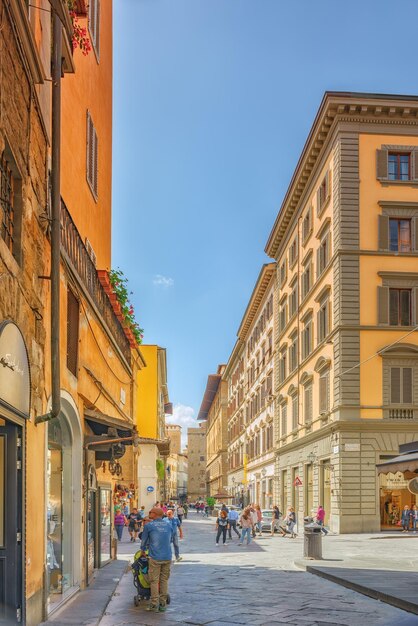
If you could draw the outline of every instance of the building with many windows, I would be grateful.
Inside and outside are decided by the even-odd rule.
[[[256,501],[263,508],[270,508],[273,504],[273,487],[275,466],[274,445],[274,404],[273,389],[274,367],[274,300],[276,273],[275,262],[263,266],[237,333],[238,338],[223,375],[228,391],[227,427],[228,439],[228,491],[238,505]]]
[[[226,418],[227,404],[227,387],[226,383],[222,378],[225,369],[225,365],[219,365],[216,374],[208,375],[207,385],[197,419],[206,421],[206,483],[208,496],[227,496],[227,422]]]
[[[187,476],[188,502],[193,502],[200,500],[206,497],[206,422],[202,421],[197,428],[188,428],[187,433],[187,439],[188,443],[187,448],[188,467]]]
[[[417,438],[418,430],[418,124],[418,99],[414,97],[326,92],[267,243],[265,252],[277,262],[277,333],[275,342],[276,360],[274,388],[278,424],[275,492],[283,510],[292,504],[300,520],[322,503],[327,513],[326,523],[336,532],[373,532],[389,524],[395,510],[414,503],[414,496],[407,491],[404,477],[391,481],[376,475],[376,462],[397,454],[399,445]]]

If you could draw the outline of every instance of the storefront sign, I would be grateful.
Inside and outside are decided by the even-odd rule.
[[[23,416],[29,418],[30,396],[30,376],[28,356],[23,337],[18,327],[13,322],[3,322],[0,326],[0,400]]]

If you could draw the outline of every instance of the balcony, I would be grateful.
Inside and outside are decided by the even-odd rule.
[[[130,367],[131,352],[130,345],[123,328],[114,311],[112,305],[99,280],[96,268],[63,201],[61,201],[61,253],[71,268],[78,281],[89,297],[106,329]]]
[[[409,407],[402,407],[404,408],[399,407],[397,408],[390,408],[388,411],[388,417],[391,419],[413,419],[414,417],[414,409]]]

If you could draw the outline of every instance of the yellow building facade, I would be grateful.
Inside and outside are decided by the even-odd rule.
[[[149,510],[157,500],[166,500],[168,496],[167,487],[167,474],[166,469],[167,459],[170,449],[170,441],[166,438],[165,427],[165,414],[172,414],[172,406],[169,401],[167,377],[167,369],[166,350],[156,345],[142,345],[141,350],[146,366],[137,373],[136,386],[135,424],[141,440],[137,467],[138,477],[138,504]]]
[[[398,445],[418,438],[417,389],[418,374],[417,301],[418,274],[417,199],[418,99],[375,95],[326,93],[268,241],[265,251],[277,261],[277,330],[275,341],[277,363],[274,392],[276,405],[277,448],[275,493],[283,511],[292,504],[300,520],[322,504],[327,512],[326,523],[336,532],[372,532],[388,526],[394,518],[388,513],[404,504],[413,504],[413,497],[397,480],[385,484],[376,476],[376,463],[398,452]]]

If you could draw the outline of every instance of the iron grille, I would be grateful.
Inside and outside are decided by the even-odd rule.
[[[10,251],[13,252],[13,241],[14,219],[13,192],[13,175],[3,151],[0,161],[0,202],[2,214],[1,217],[1,235]]]

